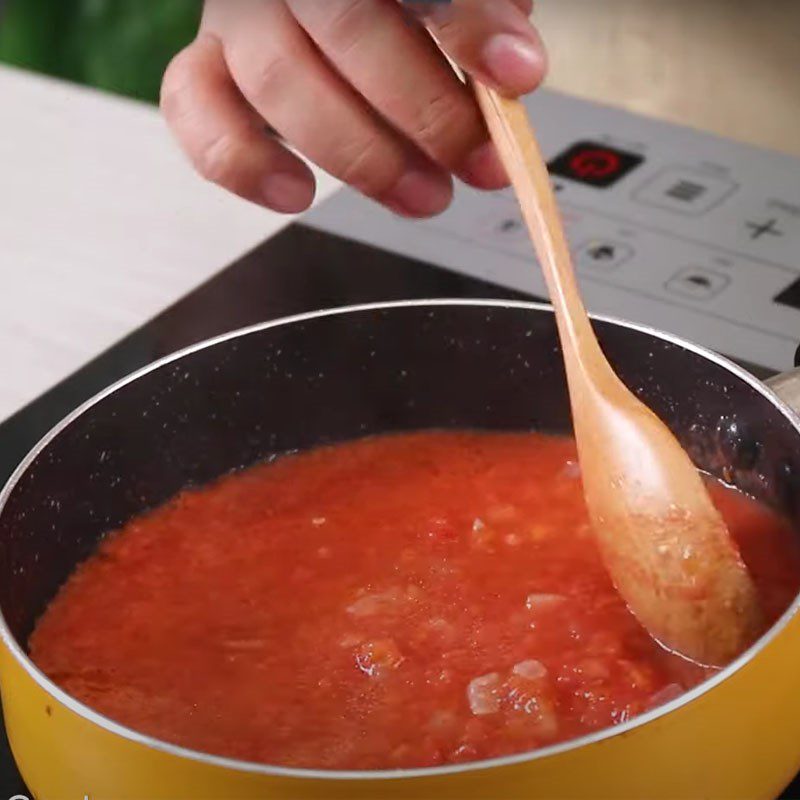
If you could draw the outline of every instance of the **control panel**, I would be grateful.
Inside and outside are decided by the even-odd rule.
[[[665,329],[730,356],[776,370],[790,368],[800,339],[800,159],[747,146],[711,135],[542,90],[528,101],[550,169],[578,274],[590,310]],[[481,193],[460,185],[451,209],[434,219],[416,223],[396,217],[346,188],[305,217],[312,226],[536,295],[547,294],[512,192]]]

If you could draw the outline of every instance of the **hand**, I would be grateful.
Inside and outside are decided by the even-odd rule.
[[[409,217],[425,217],[444,211],[452,196],[452,174],[476,188],[495,189],[508,183],[490,142],[473,97],[457,78],[422,23],[432,31],[450,57],[468,73],[508,94],[517,95],[533,90],[544,76],[545,58],[539,38],[530,23],[531,0],[454,0],[450,3],[414,2],[404,6],[395,0],[207,0],[198,38],[174,59],[163,76],[162,109],[178,141],[202,176],[249,200],[281,212],[299,212],[311,205],[315,180],[307,164],[265,129],[265,122],[288,145],[330,173],[398,213]]]

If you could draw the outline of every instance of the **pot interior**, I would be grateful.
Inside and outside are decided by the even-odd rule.
[[[100,538],[137,514],[158,505],[189,485],[200,485],[226,473],[285,452],[380,433],[429,428],[469,428],[570,433],[571,424],[561,355],[552,313],[542,306],[498,304],[414,303],[316,315],[239,334],[162,363],[91,404],[48,440],[10,489],[0,513],[0,608],[13,635],[23,646],[40,613],[77,563],[89,555]],[[668,423],[702,468],[726,479],[797,520],[800,509],[800,435],[791,419],[751,382],[708,357],[657,335],[607,321],[595,322],[601,343],[620,376]]]

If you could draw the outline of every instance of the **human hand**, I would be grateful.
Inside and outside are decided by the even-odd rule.
[[[531,92],[542,80],[546,65],[542,44],[529,20],[532,0],[454,0],[448,3],[417,1],[402,5],[395,0],[206,0],[201,29],[195,41],[175,57],[164,75],[161,109],[180,144],[202,176],[249,200],[281,212],[296,213],[310,206],[315,190],[312,171],[286,144],[326,171],[403,216],[426,217],[443,211],[452,199],[452,175],[477,188],[496,189],[508,183],[470,91],[459,80],[423,25],[432,30],[444,51],[460,68],[509,95]],[[284,140],[266,133],[265,123]]]

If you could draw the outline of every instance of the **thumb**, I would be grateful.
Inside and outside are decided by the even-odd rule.
[[[412,0],[403,3],[435,36],[444,51],[459,67],[479,80],[507,95],[516,96],[528,93],[540,84],[546,72],[547,62],[543,44],[529,18],[531,0]]]

